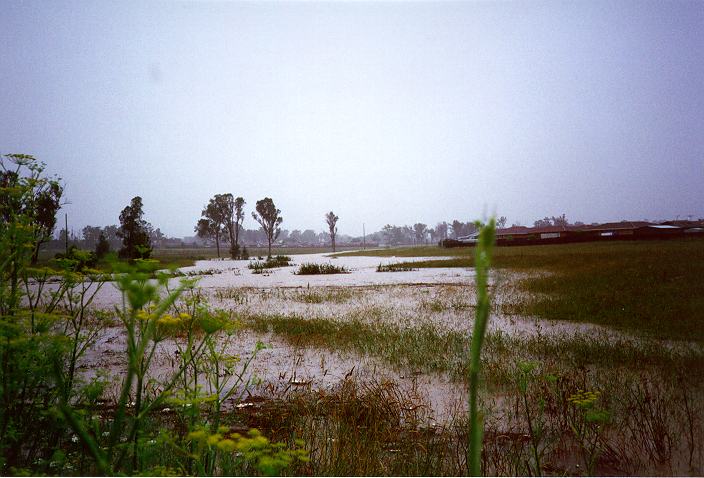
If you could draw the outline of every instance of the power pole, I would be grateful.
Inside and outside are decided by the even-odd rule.
[[[65,253],[67,257],[68,255],[68,240],[67,213],[65,213]]]

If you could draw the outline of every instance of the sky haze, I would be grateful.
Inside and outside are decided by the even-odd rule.
[[[340,233],[355,235],[380,229],[386,222],[398,225],[456,219],[468,221],[493,212],[525,225],[540,217],[563,214],[572,220],[595,221],[704,217],[704,2],[593,1],[573,2],[24,2],[4,1],[0,18],[0,153],[31,153],[64,179],[70,229],[118,223],[118,215],[134,195],[142,196],[147,220],[170,236],[192,235],[203,206],[213,194],[229,192],[247,199],[245,228],[257,227],[250,214],[257,200],[269,195],[282,211],[284,228],[325,230],[324,214],[332,209],[339,217]]]

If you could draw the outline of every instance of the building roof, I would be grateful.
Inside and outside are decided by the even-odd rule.
[[[514,226],[507,228],[497,229],[496,233],[497,237],[514,236],[563,232],[572,231],[576,232],[585,231],[591,231],[595,232],[600,231],[633,230],[643,228],[651,228],[665,230],[670,230],[691,227],[701,227],[701,225],[693,221],[678,221],[676,225],[674,220],[668,223],[658,224],[652,223],[645,221],[621,221],[601,224],[583,225],[552,226],[538,227]],[[685,227],[684,222],[688,223]]]
[[[536,234],[561,232],[575,230],[580,230],[583,228],[579,226],[567,225],[569,226],[552,226],[536,227],[516,226],[508,227],[510,228],[497,229],[496,234],[497,236],[520,235]]]
[[[617,222],[606,223],[595,225],[586,226],[581,229],[583,230],[597,231],[600,230],[635,229],[639,228],[653,225],[652,223],[645,221],[623,221]]]

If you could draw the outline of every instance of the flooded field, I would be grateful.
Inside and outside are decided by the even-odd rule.
[[[472,268],[424,268],[394,272],[376,272],[379,264],[395,264],[396,257],[332,257],[319,254],[292,256],[292,265],[253,273],[246,261],[208,260],[179,271],[198,284],[180,298],[225,312],[236,328],[222,338],[219,354],[249,365],[235,386],[237,392],[219,391],[229,399],[222,405],[251,426],[259,426],[292,408],[314,403],[324,396],[339,404],[343,393],[362,394],[397,406],[399,425],[434,429],[435,439],[457,448],[464,441],[461,423],[467,412],[467,352],[476,303]],[[530,295],[518,284],[532,277],[543,277],[547,272],[499,269],[491,272],[492,308],[483,361],[486,379],[488,453],[496,474],[526,472],[523,466],[501,457],[530,453],[525,417],[541,420],[541,426],[552,429],[542,470],[581,475],[585,461],[574,458],[585,453],[565,424],[580,418],[567,400],[580,390],[596,390],[617,427],[590,437],[601,443],[593,472],[677,473],[696,468],[702,459],[702,422],[688,411],[703,400],[700,376],[689,383],[682,380],[687,373],[701,368],[702,346],[697,342],[662,340],[589,323],[544,319],[520,313]],[[87,378],[104,368],[111,377],[111,393],[115,401],[122,372],[126,367],[124,328],[114,323],[103,330],[81,361],[80,368]],[[176,336],[158,343],[148,375],[156,383],[167,383],[184,351],[183,341]],[[91,307],[106,311],[121,304],[121,292],[110,282],[99,290]],[[349,273],[311,276],[293,274],[302,263],[331,263],[346,268]],[[643,438],[640,426],[658,426],[663,438]],[[205,395],[216,393],[205,372],[199,372]],[[656,453],[662,439],[668,440],[666,455]],[[528,410],[522,407],[522,395],[535,401]],[[657,409],[667,403],[667,418],[657,416]],[[182,278],[170,279],[169,288],[174,289]],[[447,473],[459,473],[458,469],[444,463]],[[674,438],[684,426],[692,433]],[[537,407],[539,403],[549,404],[549,412]]]

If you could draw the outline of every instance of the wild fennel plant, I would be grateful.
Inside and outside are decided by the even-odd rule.
[[[469,473],[473,476],[481,476],[481,451],[483,435],[483,415],[478,409],[478,399],[479,377],[481,365],[481,351],[487,326],[490,307],[490,300],[488,288],[488,274],[491,263],[491,257],[494,244],[495,232],[495,219],[491,218],[486,225],[481,226],[478,242],[475,249],[475,262],[477,297],[476,313],[471,342],[470,357],[469,395],[470,407],[470,425],[469,436],[470,440],[468,453]]]

